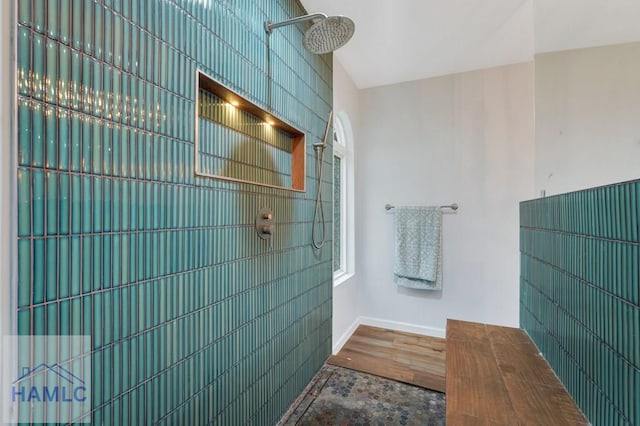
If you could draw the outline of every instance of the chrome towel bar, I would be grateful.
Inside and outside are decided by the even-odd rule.
[[[453,203],[449,205],[441,205],[440,208],[443,209],[450,209],[454,211],[456,211],[459,207],[457,203]],[[390,204],[386,204],[384,208],[388,211],[395,208],[395,206]]]

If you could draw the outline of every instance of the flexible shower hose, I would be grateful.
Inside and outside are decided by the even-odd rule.
[[[316,166],[317,186],[312,229],[312,243],[315,248],[318,249],[322,248],[326,239],[326,229],[324,207],[322,203],[322,193],[321,189],[322,185],[322,180],[323,168],[322,166],[325,146],[317,145],[314,147],[316,154]],[[316,241],[316,225],[318,218],[320,215],[321,223],[321,237],[320,242]]]
[[[326,228],[324,207],[322,203],[322,189],[323,161],[324,151],[327,145],[327,139],[331,130],[333,111],[330,111],[328,118],[327,125],[322,143],[318,143],[313,145],[316,155],[316,168],[317,184],[312,229],[312,243],[315,248],[318,249],[322,248],[326,240]],[[322,237],[319,242],[315,239],[316,229],[316,224],[318,220],[318,215],[321,220]]]

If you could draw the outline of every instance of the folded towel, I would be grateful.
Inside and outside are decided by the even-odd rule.
[[[442,286],[441,279],[441,223],[442,219],[440,207],[397,207],[396,212],[396,238],[394,272],[394,282],[400,286],[417,289],[432,290],[441,290]]]

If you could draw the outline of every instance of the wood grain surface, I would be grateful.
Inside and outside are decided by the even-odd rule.
[[[441,392],[445,392],[445,339],[389,330],[370,326],[360,325],[338,354],[329,358],[327,363],[368,373]]]
[[[447,323],[446,362],[447,425],[542,425],[547,426],[588,425],[588,422],[523,329],[503,327],[449,319]]]

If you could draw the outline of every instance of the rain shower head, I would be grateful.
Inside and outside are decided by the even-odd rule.
[[[315,54],[322,54],[331,52],[343,46],[350,40],[354,33],[355,29],[355,24],[350,18],[343,16],[331,16],[314,23],[305,34],[303,43],[306,49]]]
[[[265,31],[270,35],[273,29],[280,27],[314,19],[319,19],[305,32],[303,43],[306,49],[315,54],[322,54],[331,52],[343,46],[350,40],[354,33],[355,29],[355,24],[350,18],[343,16],[328,16],[322,13],[318,13],[310,15],[305,15],[295,18],[277,23],[265,22]]]

